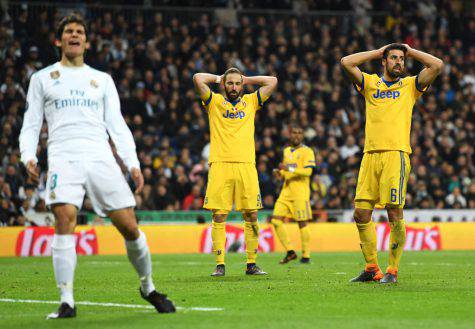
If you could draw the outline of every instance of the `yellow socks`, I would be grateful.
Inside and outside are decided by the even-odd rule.
[[[282,220],[278,219],[273,219],[272,218],[271,223],[274,227],[276,233],[279,239],[286,251],[289,251],[293,249],[291,244],[288,238],[287,231],[284,224]]]
[[[245,227],[244,231],[245,235],[246,250],[247,258],[247,263],[256,263],[256,258],[258,247],[258,240],[259,230],[258,223],[256,222],[245,222]]]
[[[373,221],[368,222],[364,224],[356,223],[359,233],[360,241],[360,245],[367,265],[373,265],[378,266],[377,253],[377,238],[376,234],[375,225]]]
[[[309,246],[310,242],[310,231],[308,225],[307,226],[300,228],[301,239],[302,247],[302,257],[305,258],[310,258],[310,250]]]
[[[225,227],[226,223],[224,222],[220,223],[212,221],[212,236],[213,252],[214,252],[217,265],[224,264],[225,255],[226,235]]]
[[[389,257],[389,265],[387,271],[392,273],[395,272],[397,273],[399,262],[405,245],[406,237],[406,231],[404,218],[400,220],[398,220],[389,223],[391,231],[390,234]]]

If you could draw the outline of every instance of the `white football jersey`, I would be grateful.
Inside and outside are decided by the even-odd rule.
[[[119,97],[113,79],[106,73],[96,70],[85,64],[80,67],[67,67],[58,62],[32,75],[28,91],[25,115],[20,136],[20,143],[21,159],[25,164],[30,160],[37,160],[36,153],[39,135],[44,116],[48,127],[48,157],[51,162],[56,158],[64,160],[95,160],[112,159],[113,155],[108,140],[110,135],[116,147],[118,154],[129,169],[139,166],[133,137],[121,114]]]

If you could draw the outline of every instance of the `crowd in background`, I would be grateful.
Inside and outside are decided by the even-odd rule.
[[[281,187],[272,176],[272,170],[278,166],[289,136],[289,124],[296,121],[304,127],[305,143],[315,150],[317,166],[311,181],[313,209],[351,209],[364,142],[364,100],[351,86],[340,66],[340,57],[355,52],[377,48],[392,42],[403,42],[443,59],[445,66],[442,73],[414,106],[411,139],[413,150],[405,208],[475,208],[475,17],[464,11],[463,1],[385,1],[381,7],[373,8],[372,1],[357,1],[336,1],[348,4],[354,15],[304,15],[249,13],[228,14],[211,12],[97,9],[78,7],[89,22],[88,36],[91,46],[86,55],[86,62],[93,67],[111,74],[120,95],[123,115],[134,136],[145,180],[145,189],[136,197],[138,210],[201,210],[206,185],[209,151],[209,133],[208,118],[193,90],[192,75],[197,72],[220,74],[233,65],[248,75],[273,75],[279,78],[279,88],[258,113],[256,121],[256,162],[264,207],[271,210]],[[0,41],[0,225],[23,225],[29,213],[46,211],[44,200],[47,163],[47,128],[44,124],[40,137],[38,155],[41,177],[39,186],[29,180],[19,159],[18,137],[21,127],[29,81],[32,74],[58,60],[60,54],[53,43],[56,23],[66,12],[54,7],[23,7],[14,10],[8,7],[1,12]],[[366,72],[381,73],[380,60],[361,66]],[[409,74],[417,74],[422,66],[408,58],[406,65]],[[387,15],[368,15],[371,10],[387,11]],[[90,202],[86,199],[83,209],[91,210]],[[308,8],[312,10],[312,1],[307,1]]]

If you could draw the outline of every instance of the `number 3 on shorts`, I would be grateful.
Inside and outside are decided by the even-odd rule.
[[[53,174],[51,177],[50,185],[50,189],[53,190],[54,190],[54,189],[57,185],[57,179],[58,175],[57,174]]]

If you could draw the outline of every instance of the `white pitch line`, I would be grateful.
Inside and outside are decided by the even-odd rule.
[[[85,301],[76,301],[75,304],[80,305],[91,306],[114,307],[130,308],[147,309],[154,309],[154,306],[144,305],[129,304],[111,303],[104,303]],[[3,298],[5,299],[0,299],[0,302],[19,303],[28,303],[49,304],[58,304],[58,301],[33,300],[11,299],[7,299]],[[179,310],[190,311],[201,311],[205,312],[214,311],[224,311],[224,308],[202,307],[175,307]]]

